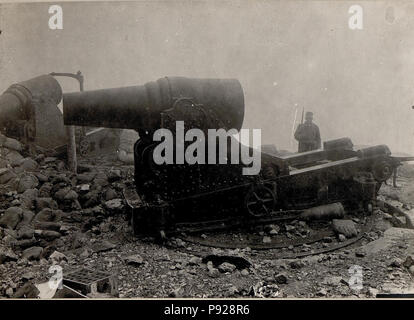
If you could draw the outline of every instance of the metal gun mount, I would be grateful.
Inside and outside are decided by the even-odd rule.
[[[244,94],[240,83],[234,79],[196,79],[177,77],[167,77],[139,86],[64,94],[63,99],[65,125],[99,126],[136,129],[141,135],[134,147],[135,175],[135,187],[124,191],[132,210],[132,222],[136,233],[157,233],[164,235],[187,223],[216,221],[224,217],[250,224],[258,219],[268,220],[292,211],[314,208],[323,215],[336,207],[331,204],[340,202],[346,206],[371,208],[376,199],[379,188],[392,174],[402,161],[413,160],[413,157],[404,158],[392,156],[388,146],[381,145],[355,150],[349,137],[325,142],[324,149],[286,156],[279,156],[261,152],[261,172],[256,176],[244,176],[241,171],[245,166],[240,160],[238,164],[185,164],[157,165],[153,159],[153,152],[158,143],[152,140],[152,133],[159,128],[169,128],[175,136],[175,121],[184,121],[185,129],[198,128],[204,132],[208,129],[241,129],[244,115]]]

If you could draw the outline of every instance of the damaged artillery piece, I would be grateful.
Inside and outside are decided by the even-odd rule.
[[[243,175],[242,171],[246,166],[242,162],[221,164],[156,164],[153,157],[154,149],[160,142],[152,140],[155,130],[162,128],[169,129],[176,137],[176,121],[184,121],[185,129],[197,128],[206,134],[208,129],[241,130],[244,116],[244,94],[240,83],[233,79],[196,79],[177,77],[166,77],[144,85],[64,94],[63,99],[65,125],[96,126],[136,129],[141,137],[134,145],[135,175],[135,187],[125,191],[126,200],[132,208],[132,223],[136,234],[158,233],[163,236],[191,226],[195,231],[198,225],[200,231],[222,227],[224,223],[230,225],[250,225],[259,221],[267,222],[298,213],[304,218],[344,215],[344,207],[371,210],[381,186],[402,162],[413,158],[393,157],[387,146],[381,145],[355,150],[350,139],[345,138],[324,142],[324,149],[281,157],[261,152],[261,169],[258,175]],[[242,148],[247,148],[229,136],[227,144],[235,143]],[[231,148],[227,147],[227,159],[231,159]],[[218,141],[216,141],[216,158],[218,155]],[[174,138],[174,152],[178,148]],[[210,151],[206,145],[205,155]]]
[[[62,89],[58,82],[50,75],[42,75],[32,79],[11,85],[0,97],[0,132],[9,137],[17,139],[30,147],[36,145],[46,149],[53,149],[66,143],[66,135],[63,123],[63,117],[57,106],[60,102],[62,97]]]
[[[65,154],[68,139],[63,122],[62,112],[59,110],[58,105],[62,99],[62,89],[59,83],[54,77],[59,76],[70,77],[79,81],[80,89],[83,92],[83,76],[79,70],[76,74],[72,73],[58,73],[52,72],[51,74],[38,76],[28,80],[13,84],[0,96],[0,132],[9,137],[14,138],[22,142],[29,147],[29,150],[39,147],[45,151],[50,150],[54,154]],[[115,131],[102,128],[78,128],[81,130],[76,130],[76,137],[78,152],[83,155],[100,148],[104,141],[108,145],[107,140],[119,140],[119,135]]]

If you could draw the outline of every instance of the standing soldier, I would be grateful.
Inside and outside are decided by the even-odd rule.
[[[313,112],[306,112],[305,123],[300,123],[294,135],[295,139],[299,142],[298,151],[299,153],[318,149],[321,147],[321,143],[320,132],[318,126],[312,122],[313,118]]]

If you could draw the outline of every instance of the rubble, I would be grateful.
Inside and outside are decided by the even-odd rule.
[[[224,262],[218,266],[218,269],[219,271],[224,273],[229,272],[231,273],[232,272],[237,268],[236,266],[232,264],[227,262]]]
[[[103,241],[99,241],[92,244],[91,247],[92,250],[97,253],[102,252],[108,251],[113,249],[117,246],[116,245],[108,241],[104,240]]]
[[[215,255],[207,255],[209,256],[205,256],[202,260],[204,264],[205,263],[211,262],[214,266],[219,266],[225,263],[227,263],[233,265],[238,269],[240,270],[248,268],[251,266],[251,262],[244,258],[239,256],[216,255]]]
[[[39,260],[42,253],[43,249],[42,247],[32,247],[25,249],[22,254],[22,258],[24,258],[28,260]]]
[[[277,284],[286,284],[288,280],[287,281],[287,276],[285,274],[279,273],[281,274],[276,274],[275,276],[275,280]]]
[[[0,220],[0,226],[14,230],[23,217],[23,211],[21,208],[17,207],[9,207],[4,213],[1,217]]]
[[[128,265],[137,266],[139,266],[143,264],[144,262],[143,258],[140,255],[136,254],[134,255],[128,256],[125,260]]]
[[[144,238],[134,238],[124,215],[125,207],[121,190],[132,176],[133,167],[117,169],[112,166],[80,165],[80,174],[67,172],[61,159],[41,155],[32,156],[26,153],[23,145],[17,150],[7,149],[3,144],[0,155],[0,259],[0,297],[39,297],[38,284],[43,282],[49,277],[48,268],[52,265],[62,266],[65,273],[83,266],[101,271],[118,278],[120,294],[125,297],[168,297],[172,292],[181,297],[312,297],[341,297],[353,295],[348,285],[350,264],[364,266],[364,296],[373,297],[384,291],[382,286],[386,281],[404,285],[410,282],[414,272],[412,244],[414,239],[414,230],[406,229],[409,225],[409,217],[402,228],[385,228],[382,233],[375,229],[365,236],[375,241],[365,240],[359,247],[313,256],[308,259],[278,260],[273,257],[281,252],[296,253],[303,249],[312,250],[312,244],[305,246],[293,246],[289,249],[264,252],[245,248],[238,250],[211,250],[187,243],[178,238],[171,242],[175,248],[158,246]],[[310,221],[296,221],[286,224],[264,226],[260,241],[267,237],[274,239],[286,232],[285,227],[293,237],[305,236],[312,226]],[[348,233],[335,222],[336,233],[323,238],[323,242],[330,245],[338,241],[336,237],[344,241],[355,232]],[[364,218],[346,217],[348,226],[359,227]],[[88,297],[97,297],[104,293],[87,293]],[[206,240],[214,237],[209,232]],[[315,282],[325,287],[314,287]]]
[[[409,268],[414,265],[414,255],[409,255],[409,257],[408,255],[402,265],[406,268]]]
[[[332,222],[332,226],[335,232],[336,232],[343,235],[347,238],[351,238],[356,236],[358,234],[358,230],[357,229],[354,221],[350,220],[344,220],[346,219],[341,220],[337,219],[333,219]]]

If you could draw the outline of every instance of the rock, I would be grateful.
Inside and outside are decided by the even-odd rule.
[[[39,183],[38,180],[35,175],[34,175],[30,173],[23,173],[18,180],[17,188],[17,192],[22,193],[29,189],[33,189],[37,187]]]
[[[21,227],[29,225],[32,221],[35,214],[32,211],[28,210],[23,210],[23,216],[16,228],[18,231]]]
[[[277,230],[273,229],[269,231],[269,235],[277,235],[279,232]]]
[[[7,248],[0,247],[0,265],[7,262],[13,261],[17,261],[18,259],[18,257],[11,249]]]
[[[64,201],[66,196],[70,191],[71,190],[70,187],[65,187],[59,190],[54,194],[54,198],[58,200],[63,202]]]
[[[272,224],[270,225],[265,226],[265,228],[264,228],[267,233],[271,235],[275,235],[279,233],[280,229],[281,228],[277,225]]]
[[[365,252],[361,251],[356,251],[355,254],[356,257],[363,257],[367,254]]]
[[[80,254],[79,256],[82,258],[88,258],[93,252],[87,248],[84,248]]]
[[[82,174],[78,174],[76,178],[77,178],[77,182],[80,184],[84,184],[89,183],[95,178],[96,174],[97,173],[84,173]]]
[[[324,237],[323,240],[324,243],[332,243],[333,242],[333,238],[331,237]]]
[[[223,263],[218,266],[218,269],[219,271],[224,273],[228,272],[232,273],[237,267],[234,265],[230,263],[226,262]]]
[[[49,208],[46,208],[42,210],[35,216],[34,221],[37,222],[59,222],[61,219],[62,215],[62,211],[60,210],[53,210]]]
[[[403,264],[403,266],[406,268],[410,268],[413,264],[414,266],[414,255],[410,255],[408,256],[407,256]]]
[[[29,239],[33,238],[34,234],[34,229],[26,225],[20,228],[17,233],[17,239]]]
[[[57,251],[56,246],[52,245],[49,245],[45,246],[40,257],[41,261],[42,259],[47,261],[54,251],[55,253],[56,249]]]
[[[370,287],[368,290],[368,296],[371,297],[376,297],[379,292],[379,290]]]
[[[0,226],[6,228],[14,230],[23,217],[23,211],[21,208],[17,207],[9,207],[4,213],[1,217],[0,220]]]
[[[262,241],[264,242],[262,243],[271,243],[271,238],[268,236],[264,236]]]
[[[304,263],[300,260],[294,260],[290,262],[289,265],[292,269],[299,269],[303,267],[304,265]]]
[[[108,188],[105,193],[105,200],[107,201],[115,199],[119,196],[117,194],[112,188]]]
[[[29,248],[34,246],[39,242],[34,238],[30,238],[32,239],[25,239],[19,240],[14,244],[18,247],[23,248],[21,249]]]
[[[290,232],[295,230],[295,226],[291,225],[285,225],[285,228],[287,232]]]
[[[323,279],[322,283],[330,286],[337,287],[342,283],[344,282],[344,281],[341,276],[330,276]]]
[[[55,157],[47,157],[43,160],[44,164],[48,164],[56,162],[57,158]]]
[[[26,281],[34,279],[34,273],[32,272],[27,272],[23,274],[22,277],[23,280]]]
[[[287,276],[284,274],[280,273],[280,274],[275,275],[275,279],[276,283],[281,284],[286,284],[287,282]]]
[[[405,227],[407,223],[407,221],[406,216],[400,216],[394,215],[392,221],[395,227]]]
[[[241,275],[244,276],[248,276],[249,274],[249,273],[248,269],[245,269],[241,270]]]
[[[104,205],[106,209],[112,212],[117,212],[122,211],[123,207],[123,203],[122,199],[116,198],[118,199],[113,199],[105,202]]]
[[[25,171],[34,171],[38,169],[38,163],[32,159],[30,158],[25,158],[20,161],[19,166]]]
[[[37,178],[40,182],[44,183],[48,182],[48,177],[45,175],[41,173],[37,172],[34,173]]]
[[[346,236],[342,235],[344,234],[340,234],[338,235],[338,239],[341,243],[342,242],[346,241]]]
[[[80,248],[86,245],[89,241],[88,237],[84,234],[80,232],[79,232],[72,234],[72,243],[71,248],[74,249]]]
[[[39,189],[39,197],[44,198],[51,198],[51,192],[53,188],[53,187],[52,183],[48,182],[45,182]]]
[[[357,236],[358,232],[358,231],[355,224],[356,223],[351,220],[339,219],[333,219],[332,222],[332,226],[335,232],[339,234],[343,234],[345,237],[350,238]]]
[[[3,147],[20,152],[23,150],[23,146],[22,145],[18,140],[11,138],[8,137],[2,134],[0,134],[0,147]]]
[[[316,294],[316,295],[320,297],[325,296],[327,295],[327,291],[326,290],[322,288],[322,289],[319,290]]]
[[[10,166],[14,167],[18,166],[23,158],[23,157],[19,152],[12,150],[11,150],[6,154],[5,159],[12,165]]]
[[[13,288],[7,288],[5,292],[6,296],[11,297],[13,296],[14,292]]]
[[[212,262],[210,261],[208,261],[207,264],[208,275],[213,278],[215,278],[219,277],[220,273],[218,269],[214,267]]]
[[[62,261],[68,261],[67,257],[62,253],[57,251],[55,251],[49,256],[49,260],[55,265],[56,264],[61,264]]]
[[[414,265],[410,266],[408,270],[411,275],[414,276]]]
[[[125,260],[128,265],[137,266],[139,266],[143,264],[144,262],[143,258],[139,255],[137,254],[133,254],[135,255],[128,256]]]
[[[39,247],[31,247],[29,248],[24,250],[22,254],[22,258],[24,258],[28,260],[39,260],[43,250],[43,248]]]
[[[8,168],[6,167],[10,166],[10,164],[7,160],[0,158],[0,169],[3,168]],[[0,155],[2,151],[2,150],[0,147]]]
[[[33,205],[34,207],[35,200],[38,196],[39,191],[36,189],[29,189],[19,196],[20,201],[22,202],[22,206],[26,207],[28,209],[32,209]]]
[[[71,186],[72,184],[71,180],[64,174],[59,174],[52,179],[51,183],[54,185],[62,184],[60,185],[64,186]]]
[[[84,202],[84,206],[87,207],[92,207],[98,204],[99,204],[99,192],[95,190],[94,190],[85,194],[82,198],[82,199]]]
[[[40,292],[34,284],[30,282],[27,282],[25,285],[16,291],[16,292],[13,297],[14,298],[37,298]]]
[[[403,262],[401,259],[397,258],[395,258],[390,264],[391,267],[395,267],[398,268],[402,266]]]
[[[176,238],[175,241],[176,246],[184,248],[186,244],[185,241],[184,241],[181,239],[180,238]]]
[[[227,291],[226,294],[227,297],[232,297],[239,293],[239,289],[235,286],[230,286]]]
[[[89,192],[90,188],[90,185],[88,184],[82,184],[78,186],[78,189],[81,194],[87,194],[85,193]]]
[[[104,187],[108,185],[108,178],[105,173],[101,172],[100,172],[98,173],[97,173],[94,179],[94,184],[95,186],[99,186]]]
[[[46,208],[52,209],[54,210],[58,209],[58,205],[56,202],[56,201],[49,197],[43,197],[35,199],[35,207],[37,212],[38,212]],[[38,192],[41,193],[41,191]],[[41,187],[40,189],[42,189]]]
[[[92,244],[91,247],[92,250],[97,253],[100,252],[108,251],[113,249],[117,246],[116,245],[108,241],[104,240],[103,241],[99,241]]]
[[[34,223],[34,227],[39,230],[47,230],[56,231],[60,231],[61,227],[61,224],[56,222],[49,222],[41,221],[37,221]]]
[[[13,171],[12,169],[8,168],[1,168],[0,171],[0,184],[4,184],[7,183],[16,177],[16,175]]]
[[[414,229],[414,209],[412,209],[407,212],[404,212],[405,215],[407,228]]]
[[[112,183],[113,182],[118,181],[122,179],[121,170],[117,169],[113,169],[108,172],[108,176],[107,177],[108,181]]]
[[[36,233],[39,237],[48,241],[51,241],[61,237],[61,235],[59,232],[48,230],[36,230]]]
[[[73,201],[78,199],[79,196],[78,195],[75,190],[71,190],[65,195],[64,199],[67,200]]]
[[[202,259],[198,257],[194,256],[190,258],[188,262],[189,265],[199,265],[202,261]]]

